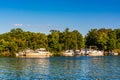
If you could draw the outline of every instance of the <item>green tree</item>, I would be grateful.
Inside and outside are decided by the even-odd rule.
[[[97,32],[97,43],[96,41],[98,49],[103,50],[107,50],[107,42],[109,38],[108,36],[108,32],[109,30],[102,28],[104,29],[99,29]]]
[[[52,33],[49,35],[48,36],[48,44],[51,50],[52,51],[56,52],[60,51],[59,38],[59,31],[55,30],[51,30],[50,32]]]
[[[95,46],[97,45],[97,29],[91,29],[87,34],[85,37],[85,43],[86,47]]]
[[[119,49],[120,49],[120,29],[115,29],[114,31],[116,34],[116,48]]]
[[[116,41],[116,35],[115,31],[110,31],[108,34],[109,39],[108,39],[107,43],[107,47],[108,51],[111,51],[115,49],[116,47],[116,43],[117,39]]]

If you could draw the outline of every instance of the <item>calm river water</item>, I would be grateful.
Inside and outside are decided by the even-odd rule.
[[[83,56],[79,57],[54,57],[43,59],[18,58],[5,58],[1,57],[0,60],[0,80],[120,80],[120,56],[110,56],[96,57]]]

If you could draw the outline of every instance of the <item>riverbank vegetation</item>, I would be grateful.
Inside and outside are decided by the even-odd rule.
[[[60,55],[60,52],[64,51],[68,49],[72,49],[75,50],[87,47],[88,49],[90,45],[91,46],[95,46],[99,49],[97,50],[111,51],[113,50],[117,52],[120,52],[119,50],[120,48],[120,29],[113,29],[115,30],[109,29],[91,29],[84,38],[81,33],[77,30],[70,31],[69,28],[67,28],[63,31],[62,32],[58,30],[52,30],[51,29],[50,34],[47,35],[43,33],[37,33],[28,31],[24,31],[20,28],[14,28],[16,29],[11,29],[11,31],[6,33],[0,34],[0,56],[15,56],[15,53],[22,51],[29,48],[34,50],[40,48],[45,48],[49,51],[53,53],[55,56]]]
[[[28,48],[35,50],[36,49],[41,48],[45,48],[51,52],[55,54],[53,55],[59,55],[59,52],[63,51],[67,49],[79,49],[83,47],[84,47],[84,41],[83,37],[80,32],[76,31],[78,30],[69,31],[69,30],[67,27],[65,31],[61,32],[57,30],[53,30],[49,31],[52,32],[48,35],[42,33],[38,33],[26,31],[21,30],[23,29],[17,28],[15,29],[13,29],[9,32],[2,34],[0,34],[0,56],[14,56],[15,54],[16,53],[24,50]]]
[[[98,50],[103,50],[108,52],[112,52],[113,51],[119,53],[120,53],[120,29],[116,29],[112,30],[113,29],[106,29],[103,28],[99,29],[91,29],[87,34],[85,37],[85,43],[87,47],[92,46],[97,46]]]

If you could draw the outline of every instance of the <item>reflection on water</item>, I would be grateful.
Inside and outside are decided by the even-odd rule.
[[[0,65],[1,63],[0,68],[0,80],[3,79],[17,79],[26,80],[33,79],[46,78],[46,75],[50,74],[49,73],[49,60],[47,59],[25,59],[9,58],[2,58],[1,57],[0,62],[1,60]]]
[[[93,57],[84,56],[80,57],[55,57],[43,59],[36,59],[18,58],[0,58],[0,80],[16,80],[14,79],[21,80],[38,80],[42,79],[49,80],[107,80],[112,80],[114,79],[119,80],[120,78],[119,73],[120,75],[120,57],[118,56],[111,56]]]

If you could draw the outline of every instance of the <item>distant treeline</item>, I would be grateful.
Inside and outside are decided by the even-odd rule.
[[[87,47],[88,49],[90,45],[91,46],[95,46],[100,50],[111,51],[116,49],[120,49],[120,29],[113,29],[115,30],[109,29],[91,29],[85,37],[83,37],[81,33],[77,30],[69,31],[69,28],[67,28],[62,32],[58,30],[51,30],[49,35],[44,34],[42,33],[38,33],[26,31],[24,31],[20,28],[14,28],[16,29],[11,29],[11,31],[3,34],[0,34],[0,56],[14,56],[16,52],[24,51],[24,50],[29,48],[34,50],[40,48],[45,48],[51,52],[55,55],[59,55],[61,51],[64,51],[70,49],[75,50]]]

